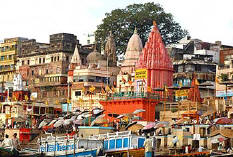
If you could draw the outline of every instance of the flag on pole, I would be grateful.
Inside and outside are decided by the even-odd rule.
[[[95,91],[95,87],[92,85],[93,86],[89,87],[89,91],[94,92]]]
[[[198,87],[199,83],[197,79],[196,78],[195,81],[195,85],[197,85]]]
[[[85,92],[85,87],[82,87],[82,92]]]
[[[151,93],[152,91],[151,87],[149,85],[147,88],[147,92]]]
[[[28,101],[29,97],[28,99],[28,95],[25,95],[25,100]]]
[[[103,87],[101,89],[101,93],[104,94],[105,94],[105,91]]]
[[[106,91],[109,92],[111,90],[107,84],[106,89]]]

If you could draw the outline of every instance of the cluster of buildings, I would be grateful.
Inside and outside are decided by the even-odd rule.
[[[114,37],[110,31],[106,41],[104,51],[98,52],[95,44],[81,45],[75,35],[66,33],[62,33],[50,35],[50,39],[49,43],[40,43],[33,39],[21,38],[21,37],[6,39],[0,45],[0,76],[1,116],[4,121],[12,117],[12,104],[20,103],[23,108],[17,107],[18,111],[21,110],[25,113],[36,116],[43,114],[52,113],[71,112],[76,109],[90,110],[94,108],[104,108],[107,113],[128,113],[140,108],[145,109],[147,113],[141,113],[144,120],[151,121],[165,117],[169,120],[179,118],[193,103],[187,102],[186,107],[182,107],[181,100],[189,99],[191,97],[201,97],[197,99],[205,103],[205,109],[203,109],[203,103],[199,102],[199,104],[194,107],[196,112],[202,108],[205,112],[209,106],[216,112],[225,111],[230,111],[232,108],[232,98],[233,94],[232,85],[233,51],[233,46],[222,45],[220,41],[213,43],[204,42],[198,39],[192,39],[188,36],[182,39],[176,44],[165,46],[155,23],[144,48],[139,35],[136,29],[129,40],[126,50],[124,60],[117,61],[116,47]],[[192,89],[194,94],[189,94]],[[195,95],[196,92],[200,92],[200,94]]]

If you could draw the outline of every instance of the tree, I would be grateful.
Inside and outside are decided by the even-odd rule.
[[[136,26],[139,35],[142,40],[144,46],[152,27],[154,19],[157,24],[164,42],[166,44],[175,43],[189,33],[186,30],[182,29],[178,23],[174,21],[172,14],[166,13],[162,7],[158,4],[151,3],[139,4],[128,5],[125,9],[116,9],[109,13],[105,13],[106,17],[103,19],[101,24],[97,26],[97,29],[95,33],[97,43],[103,47],[106,41],[107,36],[111,30],[115,38],[117,54],[118,56],[124,53],[126,49],[129,38],[131,37]]]
[[[226,74],[220,73],[222,74],[218,77],[220,78],[222,82],[229,81],[228,74]]]

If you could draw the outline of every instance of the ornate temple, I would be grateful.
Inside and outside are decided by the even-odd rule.
[[[156,23],[154,21],[154,26],[151,32],[150,32],[148,40],[145,45],[143,49],[143,51],[140,55],[139,60],[137,63],[136,68],[139,69],[146,69],[147,71],[147,79],[143,80],[137,80],[137,85],[141,83],[140,82],[144,81],[145,82],[146,80],[146,87],[150,87],[152,89],[160,88],[164,88],[165,84],[167,86],[172,86],[173,80],[173,65],[168,53],[162,40],[162,38],[157,27]]]
[[[68,79],[71,84],[71,95],[70,93],[71,98],[72,108],[87,109],[89,110],[97,107],[102,108],[98,100],[102,100],[106,98],[106,87],[111,88],[116,81],[116,77],[120,70],[116,65],[116,49],[114,39],[111,31],[108,37],[107,36],[107,41],[105,47],[105,51],[103,55],[97,51],[96,46],[94,47],[94,51],[88,54],[86,58],[87,62],[86,64],[82,62],[79,55],[78,48],[76,47],[73,55],[71,61],[69,68],[69,75]]]
[[[137,32],[136,28],[135,27],[134,33],[129,40],[126,51],[125,55],[125,59],[121,67],[121,72],[125,74],[126,73],[131,74],[135,72],[135,67],[141,53],[142,53],[143,45],[142,47],[142,42]]]

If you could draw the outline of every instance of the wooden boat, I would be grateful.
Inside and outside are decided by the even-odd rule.
[[[91,139],[95,139],[104,140],[104,151],[107,155],[108,156],[129,156],[140,157],[144,156],[144,146],[145,137],[143,136],[139,136],[131,133],[131,131],[122,131],[124,132],[120,132],[110,133],[98,135],[91,137]]]
[[[40,138],[38,142],[39,142],[39,151],[38,153],[46,156],[65,157],[72,157],[85,156],[89,156],[96,157],[97,155],[97,148],[103,148],[103,142],[98,140],[82,139],[78,138],[75,136],[57,136],[59,137],[53,136],[49,136],[46,138]]]

